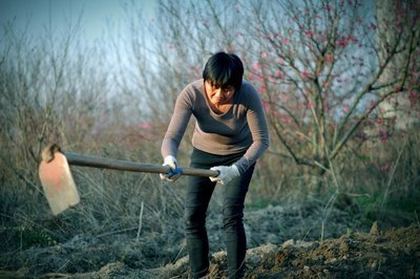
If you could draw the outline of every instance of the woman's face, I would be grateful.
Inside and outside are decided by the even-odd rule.
[[[221,87],[213,84],[209,81],[205,81],[205,90],[208,98],[211,103],[215,105],[221,105],[230,103],[233,97],[235,92],[235,88],[232,86]]]

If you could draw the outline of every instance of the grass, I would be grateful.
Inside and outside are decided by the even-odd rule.
[[[110,96],[98,94],[99,88],[105,88],[100,79],[81,73],[76,79],[80,86],[85,82],[98,90],[85,90],[81,101],[74,98],[74,88],[66,87],[65,83],[55,80],[58,87],[42,94],[44,87],[27,89],[24,84],[16,97],[14,87],[20,76],[31,75],[30,68],[24,73],[14,72],[10,69],[0,68],[0,74],[7,74],[8,78],[0,79],[8,91],[0,100],[2,119],[5,124],[0,133],[0,184],[0,250],[8,253],[31,247],[53,245],[69,241],[79,235],[105,239],[124,236],[147,246],[151,254],[158,253],[164,242],[180,243],[183,236],[183,215],[185,179],[180,179],[175,185],[162,183],[156,175],[73,167],[72,171],[81,196],[81,204],[56,217],[51,215],[37,175],[40,151],[47,143],[56,142],[68,151],[119,159],[160,164],[160,144],[167,125],[167,116],[151,120],[136,108],[128,107],[132,97],[115,99]],[[417,222],[420,175],[420,133],[418,128],[394,134],[388,141],[350,142],[346,150],[333,162],[334,172],[327,172],[322,175],[316,170],[300,166],[272,152],[267,152],[258,163],[246,200],[246,207],[251,210],[263,209],[270,205],[315,205],[326,228],[332,207],[347,210],[357,218],[362,214],[368,223],[378,220],[394,224],[403,219],[407,222]],[[191,126],[181,146],[178,158],[182,165],[188,165]],[[272,149],[280,152],[284,148],[278,140],[272,142]],[[71,63],[58,56],[56,62],[71,68]],[[143,121],[149,119],[150,123],[139,128],[135,119]],[[179,251],[173,251],[170,257],[175,257]],[[25,64],[26,60],[22,59],[15,62]],[[158,103],[154,109],[162,111]],[[410,218],[398,218],[408,214]],[[49,80],[41,75],[40,80]],[[177,237],[168,240],[173,234]],[[85,64],[84,69],[91,67]]]
[[[56,217],[52,216],[40,189],[35,173],[26,172],[16,167],[14,172],[9,165],[7,175],[2,177],[5,183],[1,189],[1,250],[5,253],[15,253],[29,248],[61,245],[77,238],[84,239],[97,239],[102,246],[101,250],[110,256],[109,260],[118,260],[126,263],[135,268],[142,268],[162,265],[187,253],[182,247],[183,235],[183,197],[186,180],[182,178],[174,184],[162,183],[156,175],[73,167],[72,171],[81,195],[81,204]],[[338,166],[336,179],[339,183],[339,194],[331,175],[315,180],[310,178],[296,166],[287,164],[280,166],[271,163],[274,159],[266,155],[257,169],[246,200],[246,208],[251,211],[263,209],[269,206],[303,206],[305,210],[297,214],[315,211],[319,212],[318,221],[314,220],[309,224],[302,223],[308,233],[316,237],[319,230],[321,240],[332,227],[331,223],[340,221],[330,212],[345,211],[346,224],[341,225],[351,231],[356,231],[361,228],[369,228],[372,223],[377,221],[381,227],[404,226],[414,222],[418,224],[419,196],[418,186],[408,185],[408,182],[418,183],[416,168],[420,157],[416,149],[408,150],[408,144],[402,149],[393,142],[381,147],[381,159],[373,155],[378,151],[371,149],[372,154],[367,153],[362,163],[357,156],[345,158],[349,163]],[[155,151],[159,145],[150,142],[136,149],[131,149],[129,154],[114,146],[95,147],[91,149],[99,152],[95,155],[135,160],[135,154],[142,154],[142,160],[151,162],[156,160]],[[81,255],[79,267],[75,266],[76,260],[65,266],[65,270],[98,270],[105,259],[99,255],[93,260],[84,259]],[[384,176],[381,171],[371,172],[384,158],[396,166],[395,171]],[[325,191],[318,193],[314,190],[320,181]],[[414,133],[411,139],[414,146],[418,145],[418,136]],[[1,264],[12,267],[13,260]],[[186,152],[181,161],[189,162]],[[16,258],[15,265],[19,266],[22,262]],[[280,233],[288,227],[280,227]],[[302,214],[301,222],[305,222],[305,218]],[[106,150],[106,154],[101,154],[102,150]],[[383,152],[389,152],[385,157]],[[10,161],[17,164],[22,162]],[[400,158],[397,163],[398,153]]]

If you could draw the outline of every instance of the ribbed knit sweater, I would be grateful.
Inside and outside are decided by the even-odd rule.
[[[204,81],[201,79],[191,83],[184,88],[177,98],[173,114],[169,125],[161,146],[161,153],[163,157],[170,155],[176,157],[179,145],[192,115],[195,117],[196,121],[192,139],[192,145],[198,149],[210,153],[220,155],[225,155],[245,152],[243,156],[235,163],[241,174],[245,172],[249,166],[256,162],[268,147],[269,143],[269,138],[266,120],[262,104],[259,95],[253,86],[248,82],[244,80],[240,89],[236,91],[232,101],[233,103],[230,109],[224,113],[220,114],[215,113],[211,108],[208,101],[204,87]]]

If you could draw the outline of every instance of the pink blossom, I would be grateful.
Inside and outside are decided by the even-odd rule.
[[[357,40],[354,36],[350,35],[349,36],[340,38],[336,41],[336,43],[339,47],[343,47],[343,48],[350,44],[351,43],[356,43],[357,41]]]
[[[344,104],[343,106],[343,110],[346,114],[347,113],[350,111],[350,108],[348,104]]]
[[[342,38],[340,40],[339,38],[336,42],[337,45],[341,47],[346,47],[348,42],[346,39]]]
[[[266,112],[268,113],[271,112],[270,105],[267,101],[263,100],[262,99],[262,104],[265,111]]]
[[[263,81],[263,77],[260,75],[255,73],[251,73],[250,72],[249,77],[250,82],[251,80],[255,82],[255,83],[259,83]]]
[[[261,65],[257,62],[252,65],[252,69],[257,72],[260,71],[261,67]]]
[[[309,79],[310,78],[310,74],[307,70],[303,70],[301,73],[301,77],[304,79]]]
[[[307,31],[304,31],[304,33],[308,38],[312,38],[314,34],[313,31],[309,30],[305,30]]]
[[[279,79],[283,79],[284,77],[283,72],[282,74],[281,70],[277,69],[274,74],[274,77]]]
[[[278,117],[280,121],[284,124],[290,124],[292,123],[292,119],[289,115],[283,114],[279,114],[279,117]]]

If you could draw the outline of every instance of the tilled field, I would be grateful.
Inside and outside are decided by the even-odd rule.
[[[247,270],[245,278],[420,278],[420,228],[418,224],[393,228],[389,226],[383,230],[375,222],[370,229],[360,227],[359,233],[348,228],[354,220],[345,211],[334,209],[329,212],[327,224],[322,227],[323,208],[309,207],[284,208],[280,207],[269,207],[264,209],[247,212],[245,220],[249,246],[246,259]],[[144,234],[139,238],[135,238],[135,232],[116,232],[108,235],[96,236],[88,236],[78,235],[64,243],[57,243],[44,247],[31,247],[0,254],[0,278],[21,277],[54,278],[188,278],[188,262],[182,230],[182,222],[173,219],[173,224],[167,224],[172,229],[165,232]],[[226,256],[223,250],[222,232],[220,226],[221,216],[215,214],[208,216],[208,226],[210,242],[212,249],[211,278],[225,278]],[[1,232],[2,241],[19,241],[10,237],[8,229]]]

